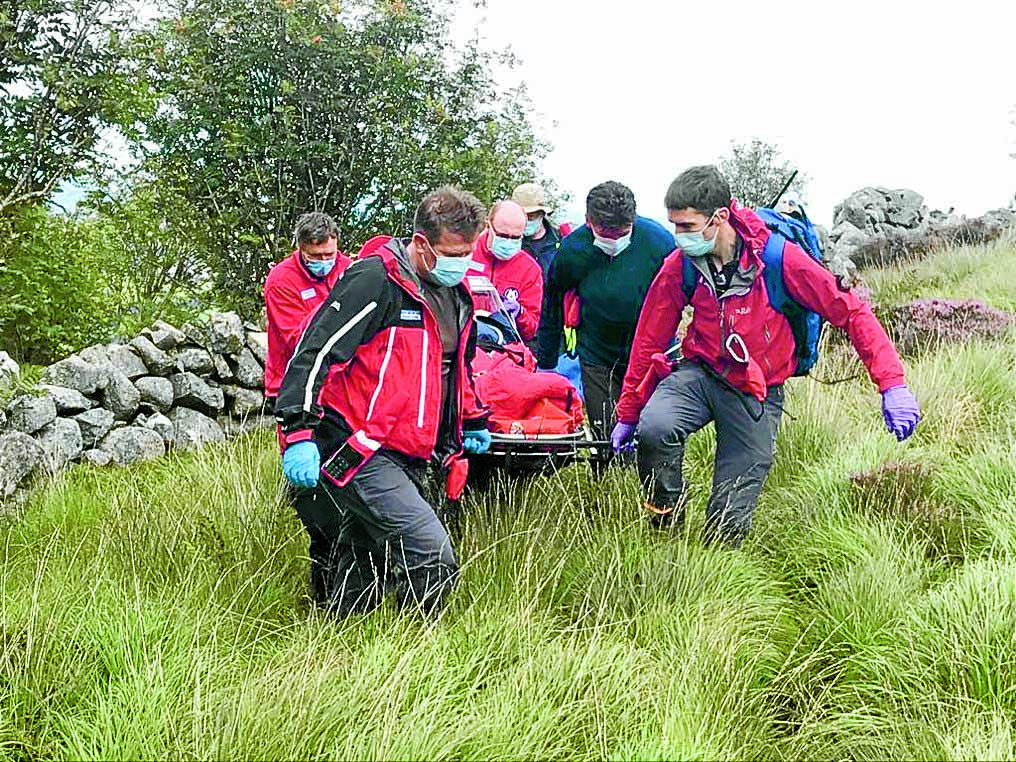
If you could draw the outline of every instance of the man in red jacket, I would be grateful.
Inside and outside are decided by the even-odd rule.
[[[763,252],[770,233],[759,218],[732,200],[728,183],[714,166],[700,166],[688,169],[671,184],[665,199],[670,221],[674,224],[678,250],[666,260],[648,292],[635,334],[630,361],[616,411],[618,421],[610,438],[615,450],[628,449],[638,426],[638,467],[653,525],[663,528],[682,516],[684,497],[682,462],[686,439],[712,420],[716,425],[716,449],[713,489],[707,508],[706,539],[718,537],[736,548],[749,531],[755,505],[773,460],[774,444],[782,408],[784,382],[794,373],[797,363],[795,340],[787,318],[771,306],[763,277]],[[885,424],[901,441],[911,435],[920,417],[919,405],[906,385],[899,355],[867,304],[839,285],[835,277],[795,244],[787,242],[782,248],[782,280],[789,298],[845,331],[882,396]],[[662,353],[675,336],[684,307],[690,303],[694,314],[682,342],[682,361],[651,390]],[[685,257],[695,266],[691,300],[686,300]]]
[[[430,612],[439,607],[456,580],[458,567],[449,536],[428,499],[428,468],[442,469],[449,499],[459,499],[469,467],[462,451],[481,453],[490,445],[486,412],[478,405],[470,369],[477,339],[471,296],[463,282],[484,217],[484,207],[470,194],[445,186],[426,196],[416,211],[412,239],[374,238],[367,245],[308,323],[282,381],[275,413],[284,435],[283,473],[299,491],[294,505],[310,536],[312,594],[320,605],[340,615],[371,610],[394,588],[399,606]]]
[[[504,200],[494,204],[488,217],[485,230],[477,240],[473,253],[473,262],[467,274],[469,278],[483,276],[491,282],[499,295],[505,311],[514,319],[523,342],[528,342],[535,336],[539,321],[543,297],[543,277],[540,265],[521,250],[521,243],[526,222],[526,215],[521,206],[513,201]],[[491,298],[472,288],[475,308],[492,312],[495,308]]]
[[[352,260],[337,249],[338,228],[332,218],[320,211],[303,214],[297,221],[294,236],[296,248],[288,258],[274,266],[269,273],[264,286],[264,297],[267,319],[268,348],[265,365],[265,394],[269,411],[273,408],[284,373],[308,318],[325,299]]]

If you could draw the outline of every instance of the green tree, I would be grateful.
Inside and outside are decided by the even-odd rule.
[[[535,163],[546,151],[526,117],[528,103],[523,89],[504,90],[492,78],[493,56],[474,44],[459,49],[449,41],[446,0],[357,2],[343,7],[307,0],[177,0],[172,19],[163,21],[149,45],[151,80],[160,100],[156,116],[145,125],[145,136],[157,148],[149,153],[146,166],[161,181],[183,189],[188,202],[207,220],[211,245],[209,264],[235,305],[250,315],[260,307],[259,286],[269,266],[288,247],[292,222],[303,211],[320,210],[331,214],[341,226],[343,247],[353,249],[375,232],[406,234],[416,202],[428,190],[447,181],[463,186],[487,201],[508,193],[515,183],[535,177]]]
[[[0,348],[22,362],[47,364],[91,343],[107,340],[117,329],[119,294],[107,275],[108,255],[103,246],[101,237],[86,229],[88,225],[46,210],[44,206],[24,206],[0,218]]]
[[[131,86],[131,60],[122,55],[122,43],[128,23],[128,11],[122,0],[0,0],[0,217],[26,205],[38,204],[49,198],[61,182],[94,170],[104,129],[124,121],[136,104],[135,92]]]
[[[795,169],[792,164],[784,159],[779,148],[758,139],[754,139],[749,143],[732,143],[730,152],[720,159],[719,168],[730,185],[733,196],[742,204],[755,207],[772,203],[775,195],[780,191]],[[800,171],[790,187],[801,194],[808,181]]]

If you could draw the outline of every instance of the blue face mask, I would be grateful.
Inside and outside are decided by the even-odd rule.
[[[704,234],[704,230],[708,228],[712,221],[712,216],[701,230],[693,232],[689,232],[675,233],[674,237],[676,245],[680,248],[682,252],[690,256],[695,257],[703,256],[714,252],[716,241],[716,235],[711,239],[705,239]]]
[[[472,255],[457,257],[440,255],[435,252],[436,258],[436,264],[426,276],[427,280],[438,285],[450,287],[459,284],[463,279],[472,262]]]
[[[326,277],[332,270],[336,262],[335,257],[327,260],[305,260],[305,264],[309,272],[316,277],[321,278]]]
[[[543,218],[540,217],[532,220],[528,220],[525,226],[524,233],[525,236],[532,236],[539,231],[542,226]]]
[[[495,257],[501,260],[508,260],[515,256],[520,249],[520,241],[517,239],[512,239],[504,238],[495,234],[491,246],[491,250]]]
[[[594,246],[601,249],[608,257],[614,258],[628,248],[631,242],[632,234],[630,231],[628,234],[616,239],[609,239],[594,235]]]

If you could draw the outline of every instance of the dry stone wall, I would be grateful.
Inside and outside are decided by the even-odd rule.
[[[75,463],[126,465],[162,457],[168,450],[187,450],[253,430],[275,426],[264,406],[264,364],[267,351],[267,334],[256,325],[243,322],[237,314],[212,312],[205,324],[186,323],[179,329],[160,320],[127,343],[91,346],[44,369],[41,383],[29,393],[16,395],[0,413],[0,503],[21,498],[32,477],[54,473]],[[0,388],[15,383],[21,370],[10,357],[0,352]]]

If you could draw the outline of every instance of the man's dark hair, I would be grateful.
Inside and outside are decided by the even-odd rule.
[[[302,215],[297,220],[294,232],[294,245],[299,246],[310,244],[319,244],[327,242],[332,237],[338,238],[338,226],[330,216],[321,212],[310,212]]]
[[[486,210],[483,204],[472,194],[451,186],[443,186],[433,191],[423,199],[416,210],[414,217],[414,231],[422,233],[431,243],[436,243],[444,232],[458,235],[467,240],[473,240],[485,224]]]
[[[586,216],[596,227],[617,228],[623,228],[633,224],[636,216],[636,207],[634,195],[630,188],[616,181],[607,181],[592,188],[587,195],[586,204]]]
[[[712,215],[717,209],[729,206],[731,201],[731,191],[728,183],[715,165],[701,165],[689,168],[680,174],[670,185],[665,196],[665,206],[668,211],[691,208],[708,216]]]

